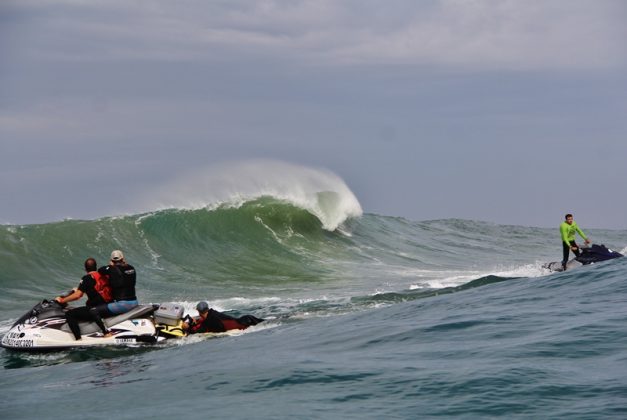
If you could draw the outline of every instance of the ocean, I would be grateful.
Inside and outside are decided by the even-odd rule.
[[[141,303],[177,302],[191,315],[198,300],[205,300],[215,309],[235,315],[252,314],[267,321],[233,336],[210,338],[195,336],[154,345],[62,351],[30,354],[0,349],[0,419],[62,418],[67,419],[201,418],[260,419],[288,418],[313,419],[518,418],[627,419],[627,257],[557,273],[548,273],[541,264],[562,259],[557,224],[554,229],[500,225],[482,221],[452,219],[421,221],[362,212],[358,204],[341,194],[321,191],[302,201],[263,193],[249,199],[194,208],[174,208],[88,220],[67,220],[45,224],[0,226],[1,336],[13,322],[40,300],[52,298],[78,285],[84,259],[91,256],[104,265],[113,249],[121,249],[138,273],[138,296]],[[624,254],[627,250],[627,231],[584,229],[592,239]]]

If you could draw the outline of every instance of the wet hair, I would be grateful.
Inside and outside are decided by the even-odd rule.
[[[569,217],[573,217],[573,215],[569,213],[570,214],[566,214],[565,216],[565,219],[568,219]]]
[[[89,272],[98,270],[97,269],[97,263],[95,259],[91,257],[87,259],[86,259],[84,263],[85,270]]]
[[[208,303],[204,301],[202,301],[197,304],[196,308],[199,313],[203,313],[208,311],[209,309]]]

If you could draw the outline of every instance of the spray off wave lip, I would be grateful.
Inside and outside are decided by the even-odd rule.
[[[301,166],[270,160],[256,160],[216,166],[205,170],[192,172],[161,187],[148,192],[139,200],[141,205],[134,209],[135,213],[167,209],[187,209],[237,207],[263,197],[272,197],[308,211],[320,220],[324,229],[333,231],[349,218],[360,216],[363,212],[359,201],[342,179],[328,170]]]

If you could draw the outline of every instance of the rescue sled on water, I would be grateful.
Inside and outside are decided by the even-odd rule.
[[[111,346],[125,346],[146,343],[154,343],[166,339],[158,336],[152,315],[159,305],[140,305],[123,314],[103,319],[105,324],[111,332],[111,336],[104,336],[96,323],[84,322],[78,323],[83,337],[79,340],[75,339],[66,321],[65,313],[66,309],[56,301],[43,300],[16,321],[11,328],[3,337],[0,345],[6,349],[25,351],[56,350],[80,347]]]
[[[184,311],[182,306],[171,303],[167,303],[161,305],[155,313],[155,319],[157,334],[162,337],[169,338],[179,338],[184,337],[190,334],[199,334],[216,336],[229,335],[255,325],[265,320],[249,315],[245,315],[237,318],[211,309],[205,312],[205,317],[193,318],[189,315],[183,316]],[[190,328],[185,328],[186,323]]]
[[[588,247],[580,247],[581,252],[579,256],[567,262],[566,266],[566,270],[568,270],[579,267],[583,265],[587,265],[622,257],[623,255],[606,247],[603,245],[593,244]],[[564,269],[561,262],[551,262],[543,265],[542,267],[551,271],[556,272],[564,271]]]

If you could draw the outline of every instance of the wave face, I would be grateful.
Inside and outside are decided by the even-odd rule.
[[[349,218],[360,216],[363,211],[357,199],[341,178],[327,170],[300,166],[278,161],[266,160],[252,160],[213,167],[193,172],[160,187],[147,192],[130,207],[132,213],[151,211],[155,209],[184,209],[215,208],[227,206],[236,206],[264,197],[270,197],[293,205],[307,211],[319,219],[323,228],[332,231]]]
[[[336,198],[318,197],[319,206],[280,196],[254,194],[249,199],[206,206],[165,209],[153,212],[87,221],[69,220],[49,224],[0,227],[0,275],[2,312],[0,334],[39,299],[52,297],[77,285],[85,258],[93,256],[103,265],[113,249],[121,249],[138,271],[138,297],[142,303],[178,302],[191,314],[197,301],[206,299],[213,308],[238,314],[251,313],[268,321],[236,338],[215,340],[187,339],[164,348],[69,351],[46,355],[22,355],[0,350],[0,360],[5,370],[0,379],[6,402],[0,410],[4,418],[30,418],[43,409],[59,411],[68,399],[76,402],[76,418],[107,395],[107,400],[129,402],[127,395],[151,395],[146,401],[133,401],[131,411],[153,416],[167,414],[194,417],[210,408],[215,416],[240,418],[285,416],[355,418],[366,412],[375,417],[412,418],[419,414],[430,416],[612,417],[624,411],[627,383],[617,367],[627,358],[624,303],[627,297],[624,279],[627,259],[620,259],[553,275],[541,269],[542,263],[561,259],[561,247],[557,229],[542,229],[454,219],[417,222],[401,218],[359,213]],[[593,240],[626,253],[627,231],[591,230],[586,232]],[[127,406],[109,409],[101,416],[130,415]],[[324,214],[342,214],[332,224]],[[182,405],[165,403],[174,399],[187,401]],[[256,401],[265,401],[262,413]]]
[[[233,296],[289,297],[292,290],[297,298],[315,299],[333,291],[332,295],[367,295],[390,288],[407,289],[411,284],[399,282],[403,278],[417,285],[434,286],[441,275],[453,276],[450,283],[456,283],[454,268],[463,266],[462,262],[469,259],[447,236],[452,235],[454,221],[417,224],[398,219],[369,215],[347,222],[341,230],[326,231],[318,218],[306,210],[268,196],[236,206],[225,205],[214,209],[182,210],[165,210],[143,215],[100,219],[95,221],[67,221],[42,225],[2,227],[1,245],[2,283],[9,291],[1,298],[8,307],[30,287],[44,294],[53,294],[72,287],[82,273],[82,261],[88,256],[93,256],[104,265],[111,249],[123,249],[129,261],[136,266],[140,275],[139,297],[158,300],[181,294],[182,290],[201,290],[205,299]],[[301,296],[303,288],[310,289],[307,296]],[[399,285],[392,287],[390,281],[393,277]]]
[[[425,291],[458,287],[489,276],[500,278],[536,277],[548,274],[542,267],[543,262],[561,259],[561,249],[554,230],[513,226],[502,226],[481,222],[451,219],[422,222],[371,214],[348,218],[334,230],[328,230],[318,215],[281,198],[266,196],[242,203],[221,205],[214,208],[163,210],[139,215],[105,218],[92,221],[66,221],[40,225],[0,226],[0,280],[5,290],[0,302],[9,313],[23,309],[24,297],[56,295],[73,287],[83,274],[82,265],[85,258],[94,257],[104,265],[113,249],[123,249],[128,261],[138,269],[138,295],[142,301],[158,302],[166,300],[189,301],[190,309],[197,297],[211,301],[219,307],[229,306],[236,299],[250,303],[276,302],[277,315],[292,315],[293,305],[304,306],[303,312],[311,312],[312,301],[322,310],[353,311],[357,301],[366,306],[382,302],[408,299]],[[624,232],[598,231],[592,236],[611,244],[625,243]]]

